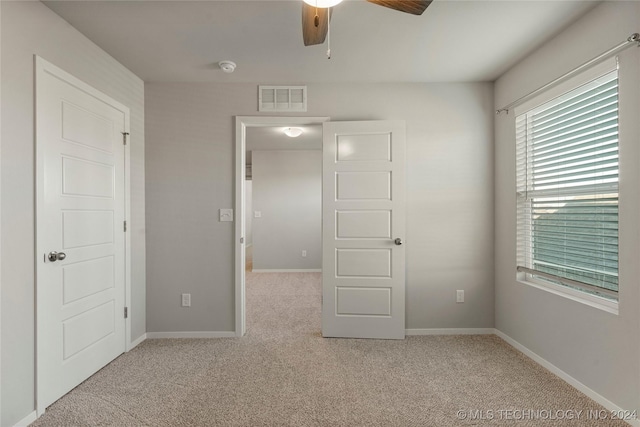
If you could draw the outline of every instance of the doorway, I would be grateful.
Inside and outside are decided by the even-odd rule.
[[[373,121],[327,122],[327,118],[236,117],[236,266],[236,336],[243,336],[246,330],[245,305],[245,206],[244,195],[247,127],[286,126],[322,123],[322,272],[322,337],[333,337],[403,339],[405,335],[405,210],[406,125],[404,121]]]
[[[247,164],[247,134],[255,128],[275,128],[317,126],[329,120],[329,117],[236,117],[236,195],[235,216],[236,220],[235,229],[235,280],[236,284],[235,305],[236,310],[235,329],[237,336],[243,336],[246,331],[245,295],[247,230],[247,214],[245,194],[246,190]]]

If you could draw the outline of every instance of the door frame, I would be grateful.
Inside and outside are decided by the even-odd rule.
[[[1,365],[2,343],[1,322],[1,317],[2,298],[1,285],[0,287],[0,367]],[[1,160],[2,134],[1,130],[2,128],[1,102],[0,103],[0,158]],[[1,389],[0,392],[0,424],[2,419],[2,412],[1,408],[2,396]],[[1,211],[2,202],[1,201],[2,197],[1,184],[0,187],[0,213]],[[2,9],[2,5],[0,3],[0,23],[1,21]],[[1,249],[0,252],[0,278],[2,269],[1,266]],[[0,99],[2,98],[1,95],[1,78],[0,81]],[[2,69],[1,60],[1,54],[0,57],[0,70]],[[1,44],[1,30],[0,32],[0,46]],[[0,228],[0,235],[2,235],[1,230],[1,225]]]
[[[37,114],[34,126],[35,132],[36,174],[34,188],[36,196],[35,213],[36,242],[34,258],[36,302],[35,306],[36,324],[35,338],[36,362],[35,370],[36,374],[35,386],[36,392],[36,408],[38,417],[45,413],[45,409],[41,395],[40,376],[41,355],[38,348],[40,334],[38,316],[38,291],[40,284],[38,275],[41,256],[39,252],[38,229],[38,221],[40,214],[38,188],[42,186],[44,162],[42,156],[41,146],[38,142],[38,137]],[[45,73],[50,74],[88,94],[122,111],[125,116],[125,132],[130,133],[130,109],[126,106],[74,76],[49,62],[38,55],[34,55],[35,81],[34,103],[37,112],[37,97],[43,90],[42,84]],[[125,307],[131,307],[131,230],[130,224],[131,212],[130,171],[130,156],[131,134],[124,147],[124,213],[128,228],[125,233],[124,248],[125,263],[124,267],[125,279],[124,289],[125,293],[124,298]],[[131,311],[125,319],[125,339],[124,348],[127,353],[131,348]]]
[[[236,148],[235,159],[235,229],[234,234],[235,256],[234,266],[235,272],[235,336],[242,337],[246,331],[245,294],[245,275],[244,250],[245,246],[243,241],[245,230],[245,204],[244,200],[246,168],[246,128],[251,127],[284,127],[314,125],[321,124],[330,120],[330,117],[270,116],[235,116],[235,144]]]

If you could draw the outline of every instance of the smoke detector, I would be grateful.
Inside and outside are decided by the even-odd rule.
[[[221,60],[218,64],[222,71],[226,73],[231,73],[235,70],[236,66],[234,62],[226,60],[222,61]]]

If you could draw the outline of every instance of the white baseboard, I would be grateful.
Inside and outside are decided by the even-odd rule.
[[[15,427],[25,427],[37,420],[38,416],[36,411],[35,410],[29,414],[21,420],[17,422],[14,426]]]
[[[322,270],[320,269],[255,269],[255,268],[251,271],[254,273],[292,273],[313,272],[322,272]]]
[[[510,345],[523,353],[537,363],[566,382],[584,394],[610,411],[624,413],[624,410],[576,379],[548,361],[515,340],[504,333],[496,329],[495,334]],[[640,420],[624,420],[629,424],[633,426],[640,427]],[[636,409],[632,407],[630,410]]]
[[[176,338],[232,338],[236,337],[235,331],[186,331],[182,332],[146,332],[146,339]]]
[[[138,338],[132,342],[131,342],[127,351],[129,351],[133,349],[147,339],[147,334],[145,333]]]
[[[490,335],[495,333],[495,328],[430,328],[428,329],[406,329],[405,332],[406,335]]]

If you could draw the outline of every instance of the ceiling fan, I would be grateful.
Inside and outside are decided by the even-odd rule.
[[[328,31],[331,8],[343,0],[304,0],[302,12],[302,29],[304,45],[307,46],[315,45],[324,43]],[[432,2],[432,0],[368,0],[366,1],[402,12],[420,16]]]

